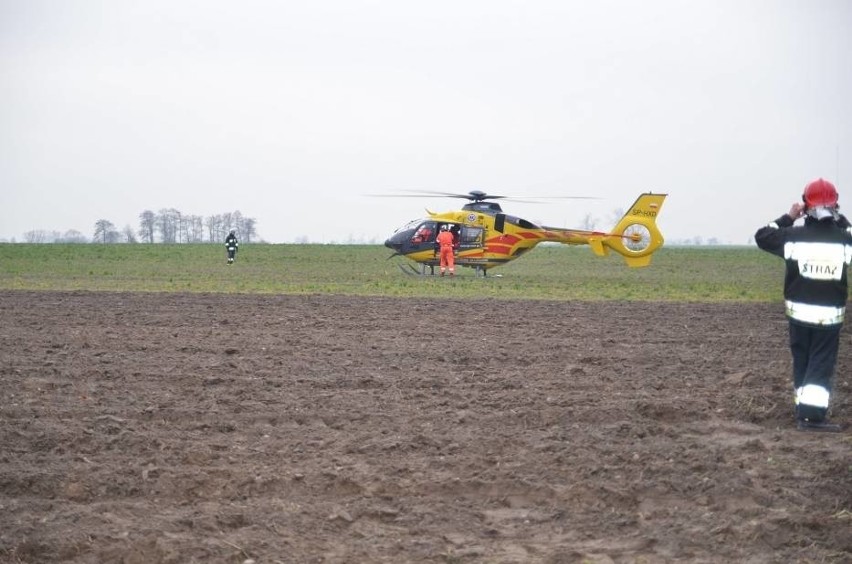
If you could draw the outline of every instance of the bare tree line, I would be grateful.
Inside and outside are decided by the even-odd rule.
[[[187,215],[173,208],[156,211],[146,210],[139,214],[139,227],[135,230],[129,225],[119,230],[110,220],[100,219],[95,222],[91,243],[164,243],[168,244],[222,242],[231,230],[235,230],[241,242],[251,243],[257,236],[255,219],[246,217],[238,210],[204,217],[197,215]],[[77,230],[70,230],[63,233],[56,231],[33,230],[25,233],[24,238],[26,243],[86,243],[90,241]]]

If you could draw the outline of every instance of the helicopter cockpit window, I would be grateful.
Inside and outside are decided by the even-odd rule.
[[[419,225],[422,220],[416,219],[418,220],[412,220],[400,227],[394,230],[394,234],[403,232],[415,229]]]
[[[412,242],[416,244],[429,242],[434,240],[436,233],[436,226],[435,222],[426,222],[419,226],[412,237]]]

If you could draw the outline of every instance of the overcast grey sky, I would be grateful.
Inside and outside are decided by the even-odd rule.
[[[170,208],[202,216],[237,210],[257,220],[258,233],[266,242],[382,240],[396,227],[431,210],[454,209],[461,201],[442,198],[371,198],[364,195],[412,188],[465,193],[474,189],[517,197],[554,195],[599,196],[599,201],[559,201],[546,205],[504,204],[510,213],[555,226],[578,227],[586,213],[600,219],[598,227],[608,229],[613,210],[627,207],[642,190],[669,193],[659,223],[669,242],[697,237],[747,244],[756,228],[786,211],[808,181],[821,175],[837,183],[841,204],[852,205],[852,5],[849,0],[468,0],[278,0],[0,0],[0,240],[22,239],[26,230],[77,231],[90,237],[99,218],[136,229],[140,211]]]

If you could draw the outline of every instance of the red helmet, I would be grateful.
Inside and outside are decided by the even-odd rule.
[[[836,207],[838,200],[838,194],[834,185],[828,181],[820,178],[809,183],[805,188],[803,195],[803,200],[808,208],[821,207]]]

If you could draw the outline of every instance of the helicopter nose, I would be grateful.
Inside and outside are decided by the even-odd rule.
[[[397,253],[405,252],[409,247],[410,243],[415,231],[414,229],[401,229],[396,231],[385,241],[384,246],[385,246],[393,250]]]
[[[385,241],[384,245],[389,248],[395,251],[400,251],[404,246],[408,236],[408,233],[401,233],[397,232]]]

